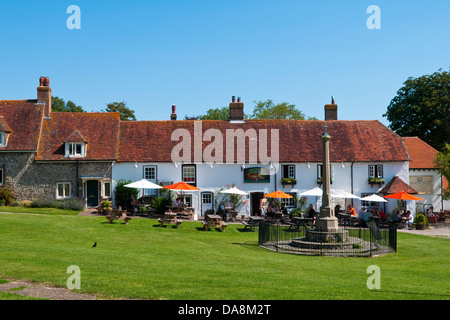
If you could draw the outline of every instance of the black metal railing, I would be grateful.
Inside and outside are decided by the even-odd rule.
[[[393,226],[381,229],[374,223],[369,223],[368,228],[354,227],[340,227],[337,232],[322,232],[310,226],[297,226],[280,223],[276,224],[264,221],[259,224],[259,245],[268,249],[280,252],[287,252],[308,255],[354,256],[372,256],[393,253],[397,251],[397,229]]]

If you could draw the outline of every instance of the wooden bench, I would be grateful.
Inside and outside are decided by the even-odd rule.
[[[179,228],[182,222],[181,220],[174,219],[168,220],[160,218],[158,218],[158,221],[161,227],[162,227],[166,224],[170,224],[175,225],[177,229]]]
[[[220,225],[211,225],[208,221],[202,220],[203,228],[207,231],[208,231],[212,228],[210,227],[220,227],[221,231],[224,232],[226,227],[229,225],[227,223],[222,221]]]
[[[132,218],[128,216],[127,215],[126,211],[114,210],[113,210],[112,214],[105,217],[108,219],[108,223],[112,223],[113,220],[123,220],[127,225]]]
[[[225,233],[225,228],[229,225],[225,222],[222,222],[220,227],[223,233],[224,231]]]
[[[242,223],[244,226],[244,230],[250,229],[248,230],[252,231],[254,230],[254,229],[257,225],[256,223],[252,222],[243,221]]]
[[[209,223],[207,221],[203,220],[201,221],[203,225],[203,227],[207,232],[210,228]]]

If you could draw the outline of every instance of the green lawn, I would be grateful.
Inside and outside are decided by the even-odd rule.
[[[81,291],[100,295],[106,298],[177,299],[255,300],[332,299],[450,299],[450,240],[430,237],[399,233],[398,253],[375,258],[346,258],[302,256],[272,252],[257,246],[257,232],[241,232],[242,225],[229,224],[225,233],[214,230],[208,232],[201,230],[201,223],[184,221],[179,230],[169,227],[161,228],[154,219],[132,219],[128,226],[119,221],[108,225],[104,217],[90,217],[66,215],[30,215],[1,213],[0,218],[0,278],[10,278],[36,281],[64,287],[69,276],[66,272],[69,265],[78,265],[81,271]],[[366,285],[367,268],[372,265],[380,266],[381,273],[381,290],[369,290]],[[97,247],[91,247],[97,241]]]
[[[77,215],[81,211],[64,209],[52,208],[37,208],[25,207],[17,206],[19,207],[9,206],[0,206],[0,212],[19,213],[43,214],[60,215]]]

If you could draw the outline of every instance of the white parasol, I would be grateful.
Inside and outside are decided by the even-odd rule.
[[[373,194],[372,195],[364,197],[359,200],[363,201],[378,202],[388,202],[387,200],[380,196]]]

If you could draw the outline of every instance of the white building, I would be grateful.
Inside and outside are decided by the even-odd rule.
[[[320,186],[322,153],[321,136],[325,129],[331,135],[330,150],[332,189],[346,191],[361,197],[375,193],[396,176],[409,184],[409,157],[402,139],[378,121],[337,121],[337,104],[325,105],[325,121],[307,120],[243,120],[243,102],[230,102],[230,121],[209,120],[205,121],[177,120],[174,106],[170,121],[139,121],[121,122],[119,158],[112,170],[113,189],[118,180],[123,179],[135,181],[144,178],[154,182],[163,181],[167,183],[185,181],[202,190],[184,193],[186,203],[196,208],[196,213],[199,217],[206,209],[215,209],[215,202],[220,201],[218,191],[233,184],[250,194],[238,209],[240,213],[248,215],[259,213],[259,200],[266,193],[278,190],[294,194]],[[359,200],[334,199],[343,206],[351,202],[357,211],[362,204]],[[282,178],[294,178],[297,182],[293,185],[282,184]],[[385,209],[390,212],[397,203],[392,200]],[[320,199],[310,197],[307,203],[320,204]],[[378,179],[378,183],[370,184],[368,179]],[[288,205],[295,206],[291,200]]]
[[[418,202],[418,210],[423,211],[423,212],[432,206],[435,212],[443,210],[450,210],[450,200],[444,200],[442,194],[448,183],[444,177],[439,172],[434,161],[438,151],[419,138],[417,137],[404,137],[404,142],[410,157],[409,174],[410,181],[409,184],[418,192],[418,196],[425,200]]]

